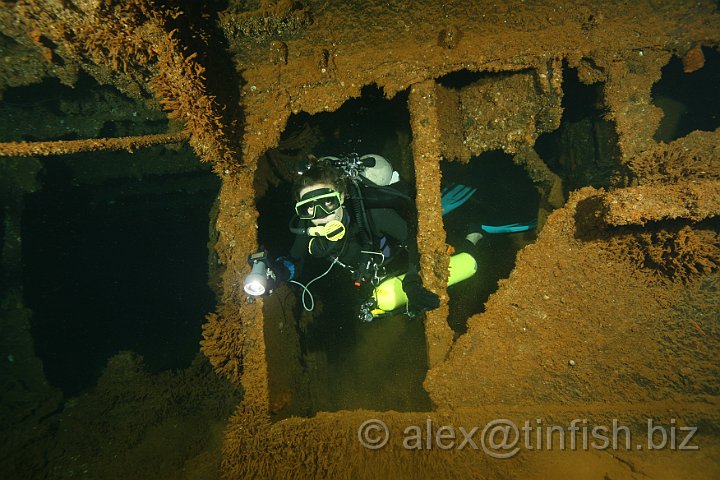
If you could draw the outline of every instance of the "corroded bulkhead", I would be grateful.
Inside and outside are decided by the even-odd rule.
[[[177,3],[161,8],[148,1],[19,1],[1,1],[0,91],[54,77],[69,86],[86,74],[157,111],[162,107],[170,121],[167,133],[124,138],[0,144],[1,157],[25,157],[111,149],[135,150],[153,144],[186,141],[223,182],[213,215],[211,279],[220,304],[204,323],[201,349],[217,373],[243,387],[243,398],[225,429],[221,470],[224,478],[300,476],[313,478],[452,477],[511,478],[532,475],[558,477],[584,461],[611,478],[631,478],[638,471],[652,477],[679,475],[692,468],[709,479],[717,469],[720,380],[720,296],[717,291],[720,260],[720,130],[698,131],[665,142],[655,139],[665,112],[654,102],[653,91],[669,62],[681,58],[685,74],[717,67],[720,21],[717,2],[519,2],[412,2],[230,1],[225,8]],[[423,283],[441,297],[441,306],[424,317],[428,371],[423,385],[433,405],[424,412],[344,411],[274,420],[298,392],[272,391],[272,375],[291,377],[301,372],[294,336],[276,325],[282,312],[290,308],[286,294],[248,303],[240,279],[248,272],[247,255],[257,249],[258,199],[295,163],[308,144],[307,136],[283,137],[291,117],[335,111],[373,84],[389,99],[406,94],[412,138],[404,167],[414,172]],[[449,252],[441,211],[441,160],[466,163],[491,150],[503,152],[526,171],[539,196],[537,241],[523,249],[512,272],[480,312],[467,320],[467,332],[457,337],[448,323],[449,307],[446,279]],[[619,418],[634,433],[641,432],[649,418],[708,427],[696,439],[704,448],[672,458],[674,452],[612,451],[545,452],[545,457],[524,451],[505,463],[470,448],[410,448],[399,441],[411,425],[484,426],[499,418],[539,428],[538,419],[568,426],[576,418],[607,426]],[[594,158],[565,151],[554,170],[539,152],[538,137],[562,128],[566,79],[571,70],[581,84],[596,86],[602,119],[591,124]],[[371,418],[384,421],[391,441],[381,449],[366,448],[358,439],[358,427]],[[15,159],[0,162],[14,199],[37,187]],[[567,172],[599,170],[598,157],[609,172],[603,185],[571,183]],[[10,235],[4,236],[3,267],[18,262]],[[470,80],[454,86],[447,79],[458,72]],[[282,357],[269,358],[268,351],[285,351]],[[263,162],[275,162],[270,174]]]

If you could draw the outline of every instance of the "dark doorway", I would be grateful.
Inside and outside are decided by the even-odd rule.
[[[188,367],[199,348],[204,315],[214,308],[215,299],[207,284],[209,212],[219,188],[219,180],[207,170],[179,174],[108,180],[98,184],[74,185],[69,163],[74,157],[44,158],[43,189],[27,196],[23,222],[24,291],[26,303],[33,310],[32,329],[38,356],[42,359],[48,381],[68,395],[74,395],[95,383],[108,358],[123,350],[131,350],[143,355],[150,371]],[[95,156],[112,156],[120,163],[130,154],[102,153]]]

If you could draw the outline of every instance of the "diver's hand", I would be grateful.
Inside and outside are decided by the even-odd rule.
[[[463,204],[477,191],[477,189],[463,185],[457,185],[451,188],[443,188],[441,195],[442,216],[449,213]]]
[[[403,282],[403,289],[408,299],[408,309],[416,311],[429,310],[433,310],[439,306],[439,297],[434,293],[424,288],[420,281],[420,277],[416,274],[414,275],[407,275]]]

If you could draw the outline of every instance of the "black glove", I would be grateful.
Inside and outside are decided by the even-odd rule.
[[[431,310],[437,308],[439,305],[439,297],[435,294],[424,288],[421,283],[419,275],[415,274],[407,274],[403,281],[403,289],[408,299],[408,309],[416,311],[425,310]]]

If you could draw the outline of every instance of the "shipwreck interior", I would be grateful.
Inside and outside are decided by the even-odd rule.
[[[546,478],[631,479],[718,478],[720,467],[720,8],[714,0],[551,2],[249,0],[189,1],[0,0],[0,478],[129,478]],[[312,297],[296,284],[282,282],[271,295],[252,297],[243,290],[251,253],[266,250],[271,258],[286,255],[292,246],[293,182],[310,156],[382,154],[409,187],[413,205],[402,213],[415,230],[423,286],[438,296],[439,306],[414,316],[402,313],[365,322],[357,316],[363,293],[343,268],[313,257],[300,276]],[[450,258],[474,231],[483,234],[471,249],[478,271],[468,279],[448,287]],[[473,191],[456,210],[444,212],[441,197],[458,185]],[[591,444],[599,433],[623,435]]]
[[[662,77],[652,88],[653,103],[663,109],[664,116],[654,136],[654,140],[668,142],[680,138],[695,130],[714,131],[720,126],[719,101],[715,94],[720,77],[720,69],[716,66],[720,60],[720,55],[715,49],[702,49],[703,54],[707,68],[685,73],[681,59],[673,57],[662,70]]]
[[[289,356],[287,343],[270,344],[267,352],[273,417],[277,420],[293,415],[310,416],[318,412],[362,408],[381,410],[416,411],[430,408],[430,400],[421,385],[427,371],[424,330],[422,322],[399,317],[371,325],[364,324],[358,319],[359,293],[342,267],[337,266],[309,288],[311,297],[305,296],[306,307],[314,307],[311,312],[306,312],[300,299],[290,311],[284,310],[282,320],[298,337],[292,342],[299,348],[294,358]],[[348,100],[334,112],[321,112],[314,115],[300,114],[291,117],[278,147],[262,156],[254,184],[256,192],[263,191],[263,182],[269,183],[264,196],[258,196],[258,242],[275,256],[288,255],[294,238],[287,229],[293,214],[292,182],[308,153],[319,156],[375,153],[387,158],[403,179],[412,183],[413,170],[410,152],[411,133],[406,91],[388,100],[375,84],[362,88],[360,97]],[[311,280],[325,274],[329,266],[318,262],[308,262],[302,278]],[[289,294],[301,299],[302,291],[296,287]],[[274,316],[266,309],[267,318]],[[297,368],[288,367],[291,361]]]
[[[158,177],[131,178],[73,187],[65,162],[72,163],[75,159],[47,157],[40,179],[43,189],[26,196],[22,229],[23,237],[23,292],[26,305],[33,311],[32,332],[37,353],[49,383],[71,397],[95,385],[108,359],[123,350],[131,350],[143,356],[150,372],[189,367],[197,351],[203,316],[214,308],[214,298],[207,281],[208,243],[207,219],[219,186],[218,178],[207,171]],[[128,162],[127,153],[115,153],[113,162]],[[175,153],[193,156],[192,151]]]
[[[466,182],[479,190],[468,201],[470,207],[459,216],[451,213],[442,218],[450,245],[458,245],[468,233],[479,230],[484,236],[475,249],[480,272],[467,280],[448,288],[450,311],[447,321],[457,336],[467,331],[467,319],[482,311],[489,296],[496,291],[499,280],[507,278],[514,267],[516,254],[520,249],[534,240],[534,230],[507,234],[493,234],[482,231],[482,225],[496,226],[517,223],[530,223],[536,220],[539,206],[539,195],[526,171],[512,161],[512,156],[500,151],[491,151],[472,158],[468,164],[461,164],[445,161],[441,163],[443,181],[447,180],[450,185]]]
[[[545,133],[538,138],[535,147],[550,169],[562,178],[565,193],[587,186],[606,188],[612,186],[622,168],[615,124],[606,118],[607,108],[603,103],[602,84],[583,84],[578,77],[577,69],[569,68],[565,65],[563,77],[563,114],[560,126],[557,130]]]

